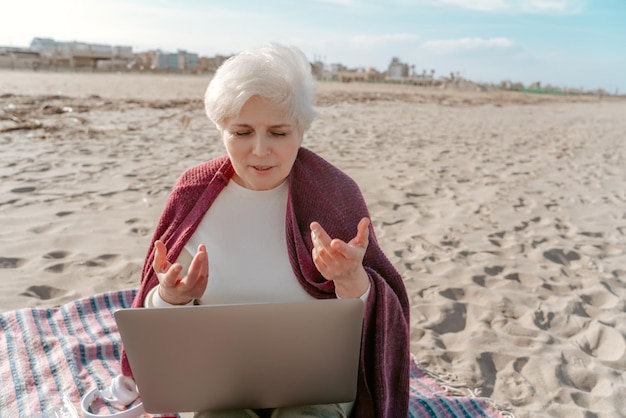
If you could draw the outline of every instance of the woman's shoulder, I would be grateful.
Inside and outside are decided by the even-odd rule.
[[[322,157],[307,149],[301,147],[290,180],[291,207],[295,218],[303,231],[308,231],[310,222],[317,221],[334,237],[342,239],[347,242],[354,236],[354,232],[359,221],[364,217],[369,217],[367,206],[358,184],[348,175],[340,169]]]
[[[232,175],[232,166],[227,156],[222,156],[204,162],[191,167],[184,171],[179,178],[176,185],[176,188],[199,186],[205,186],[215,179],[223,179],[227,181]]]
[[[327,190],[337,189],[343,192],[355,192],[360,194],[360,189],[356,182],[347,174],[339,168],[321,156],[309,149],[301,147],[298,154],[294,167],[293,177],[296,182],[306,184],[310,186],[320,187]]]

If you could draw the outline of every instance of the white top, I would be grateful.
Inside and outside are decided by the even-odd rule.
[[[214,202],[207,212],[177,261],[183,266],[184,275],[199,244],[206,244],[209,261],[209,277],[206,291],[198,303],[203,304],[214,304],[305,301],[313,299],[301,286],[292,269],[288,255],[285,224],[288,194],[288,185],[287,180],[273,190],[261,191],[250,190],[230,181]],[[145,307],[172,306],[160,298],[156,286],[146,297]],[[369,289],[361,298],[365,301],[369,293]]]
[[[290,264],[286,242],[286,214],[288,194],[288,185],[287,180],[276,188],[268,191],[253,191],[230,181],[211,206],[177,260],[183,267],[184,276],[200,243],[206,245],[209,261],[209,277],[207,287],[204,294],[200,300],[200,304],[213,304],[302,301],[314,299],[302,288],[295,275]],[[145,307],[163,307],[174,306],[161,299],[156,285],[147,295],[144,302]],[[347,417],[353,406],[353,402],[338,404]],[[366,303],[372,284],[360,298]]]

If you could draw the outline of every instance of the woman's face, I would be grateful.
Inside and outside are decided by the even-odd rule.
[[[289,117],[283,108],[261,97],[255,96],[246,102],[238,116],[226,120],[222,130],[222,138],[235,171],[233,179],[237,184],[252,190],[269,190],[278,186],[286,179],[290,172],[295,160],[302,141],[303,135],[295,119]]]

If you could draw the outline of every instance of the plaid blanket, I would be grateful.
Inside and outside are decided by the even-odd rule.
[[[119,374],[119,360],[121,344],[113,314],[116,309],[130,306],[135,295],[135,289],[105,293],[82,299],[54,308],[30,308],[0,313],[0,418],[31,417],[45,414],[45,410],[48,406],[60,403],[64,396],[79,411],[81,397],[94,387],[107,388],[113,377]],[[447,396],[442,386],[413,360],[411,367],[410,394],[410,417],[482,417],[495,418],[502,417],[485,399],[469,396]],[[107,413],[105,405],[95,404],[96,412]]]

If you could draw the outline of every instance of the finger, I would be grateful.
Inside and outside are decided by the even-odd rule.
[[[361,247],[367,247],[369,239],[369,231],[370,219],[364,216],[360,221],[357,227],[357,235],[354,241],[355,244]]]
[[[318,250],[317,252],[314,248],[313,257],[313,261],[318,271],[319,271],[324,277],[327,270],[328,270],[328,266],[326,262],[322,256]]]
[[[189,272],[193,271],[198,272],[202,268],[202,264],[204,264],[206,260],[206,249],[203,244],[198,247],[198,251],[194,256],[190,264],[189,268]]]
[[[310,226],[311,232],[311,237],[314,245],[318,247],[327,251],[331,251],[331,243],[332,239],[331,238],[320,224],[316,222],[312,222]]]
[[[367,248],[369,240],[369,229],[370,221],[368,217],[363,217],[357,226],[357,234],[348,244],[338,239],[332,240],[331,245],[332,248],[343,255],[347,258],[352,258],[359,255],[362,250]],[[360,247],[355,249],[354,247]]]
[[[352,245],[346,243],[339,239],[335,239],[331,242],[331,246],[335,253],[347,259],[354,258],[359,250]]]
[[[208,254],[206,250],[206,246],[201,244],[198,248],[198,252],[203,254],[200,262],[201,266],[200,273],[203,280],[205,283],[208,279],[209,269],[209,265]]]
[[[160,284],[168,288],[175,287],[179,283],[181,278],[180,274],[182,270],[182,265],[178,264],[174,264],[164,273],[166,274],[161,274],[162,281],[161,279]]]
[[[201,250],[200,246],[197,253],[194,257],[191,263],[188,271],[186,277],[182,280],[186,287],[193,288],[198,285],[207,280],[208,276],[208,256],[205,249],[203,245]]]
[[[353,243],[347,244],[345,242],[338,240],[333,240],[332,246],[335,251],[335,255],[334,260],[339,261],[344,260],[342,261],[355,262],[362,263],[363,258],[366,251],[366,247],[362,247],[354,244]]]
[[[167,253],[167,249],[162,241],[158,240],[155,243],[155,253],[153,263],[153,269],[158,273],[163,273],[167,271],[169,264],[166,257]]]

